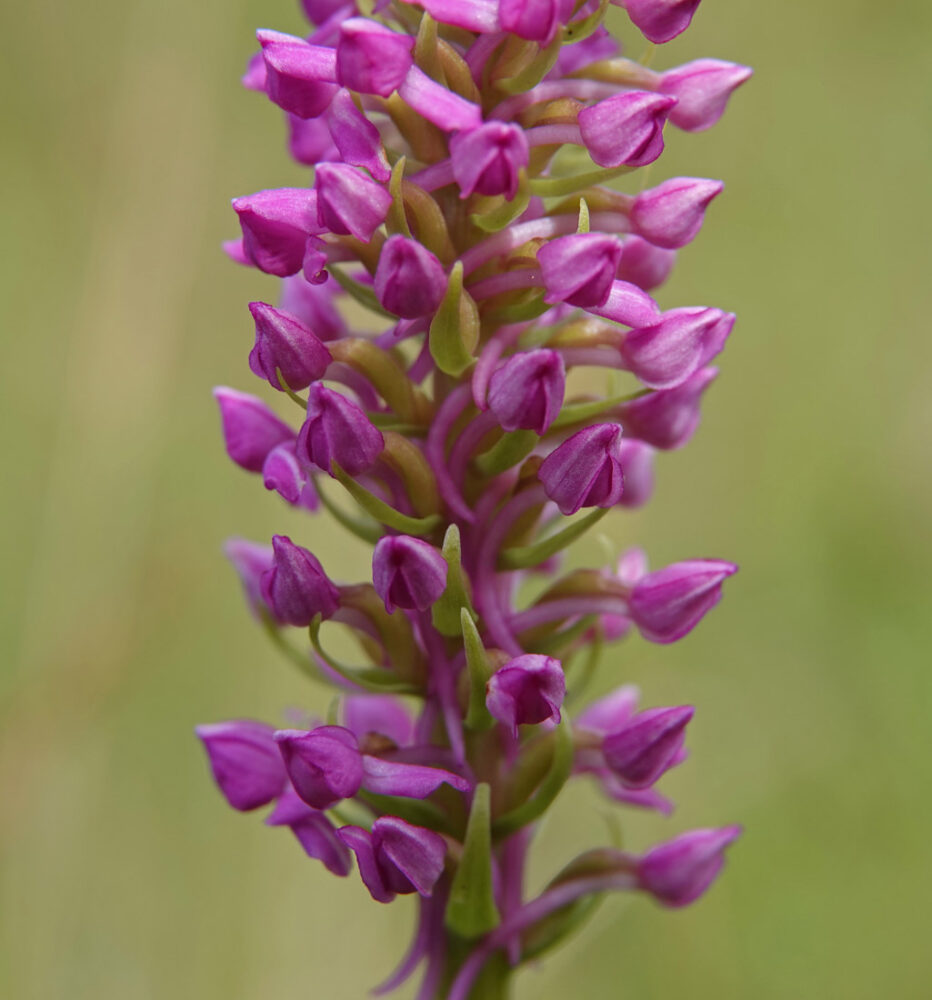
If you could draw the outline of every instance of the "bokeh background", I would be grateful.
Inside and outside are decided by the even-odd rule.
[[[270,280],[225,262],[217,245],[235,232],[229,197],[295,181],[276,108],[236,86],[257,25],[297,30],[301,23],[293,0],[97,0],[92,6],[53,2],[2,5],[0,75],[5,106],[0,184],[4,467],[0,701],[0,995],[11,1000],[309,997],[356,1000],[390,967],[409,935],[411,904],[373,905],[356,878],[338,881],[304,858],[291,836],[229,811],[210,783],[192,725],[244,714],[278,720],[287,705],[322,709],[327,697],[291,674],[244,611],[236,580],[218,552],[223,537],[293,530],[346,579],[365,573],[365,554],[319,522],[300,521],[224,457],[210,386],[254,387],[244,361],[252,340],[246,301],[272,295]],[[745,1000],[924,998],[932,994],[930,820],[930,424],[929,276],[932,7],[917,0],[870,2],[706,0],[690,32],[655,55],[660,68],[705,55],[749,63],[758,71],[715,131],[690,137],[669,129],[669,149],[650,179],[681,173],[725,178],[728,185],[660,303],[723,305],[741,316],[698,435],[687,451],[661,457],[657,497],[645,513],[602,522],[612,547],[642,542],[655,563],[709,554],[742,563],[723,604],[687,641],[668,649],[631,639],[607,660],[601,685],[637,680],[650,704],[695,702],[691,761],[664,782],[680,808],[667,822],[628,813],[624,833],[634,848],[690,827],[740,821],[748,828],[722,880],[699,906],[671,915],[642,898],[609,900],[585,937],[521,977],[517,998],[610,997]],[[604,806],[586,789],[571,792],[543,833],[533,877],[537,886],[575,850],[605,839]],[[602,558],[604,544],[594,539],[578,558]]]

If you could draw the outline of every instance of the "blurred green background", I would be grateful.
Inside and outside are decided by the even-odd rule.
[[[288,673],[244,610],[235,578],[218,552],[223,537],[293,531],[345,579],[365,574],[365,554],[319,522],[300,521],[224,457],[210,387],[217,382],[251,390],[249,299],[273,295],[271,280],[226,263],[217,245],[235,232],[229,197],[294,181],[277,110],[236,85],[257,25],[299,30],[293,0],[99,1],[90,6],[53,2],[3,5],[0,70],[7,109],[1,155],[4,489],[0,701],[0,995],[11,1000],[309,997],[356,1000],[391,966],[407,939],[414,906],[372,904],[356,878],[337,880],[303,856],[290,835],[229,811],[210,783],[192,725],[244,714],[278,720],[288,705],[322,709],[327,697]],[[669,914],[642,898],[610,900],[585,937],[519,979],[518,1000],[565,998],[924,998],[932,995],[930,820],[930,425],[929,253],[932,7],[917,0],[894,2],[705,0],[690,32],[655,54],[659,69],[705,55],[751,63],[758,73],[714,131],[693,137],[673,132],[651,182],[679,173],[725,178],[728,189],[660,297],[662,306],[707,303],[735,310],[741,318],[693,445],[660,461],[657,497],[646,512],[603,522],[615,546],[644,543],[654,564],[710,554],[742,563],[722,605],[687,641],[669,649],[630,639],[607,660],[601,685],[637,680],[649,704],[695,702],[691,760],[664,783],[680,807],[670,821],[625,813],[625,834],[634,848],[691,827],[740,821],[748,829],[719,885],[694,909]],[[575,851],[605,839],[604,807],[583,788],[571,791],[542,834],[532,879],[537,886]],[[578,557],[602,557],[595,540]]]

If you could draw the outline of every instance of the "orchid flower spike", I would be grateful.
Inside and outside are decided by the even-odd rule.
[[[300,0],[309,25],[293,34],[262,28],[242,84],[277,107],[296,172],[294,186],[259,190],[233,200],[228,257],[281,283],[249,306],[255,332],[247,364],[263,395],[217,388],[223,444],[233,465],[255,474],[293,524],[268,545],[233,538],[225,546],[253,617],[288,663],[333,692],[292,712],[281,729],[246,717],[196,728],[221,797],[239,813],[265,809],[265,825],[288,829],[306,855],[340,878],[356,868],[365,890],[379,903],[414,895],[418,921],[407,957],[378,993],[394,990],[423,968],[417,1000],[465,1000],[506,995],[508,977],[584,921],[604,892],[642,892],[668,908],[696,902],[718,876],[738,826],[693,830],[637,854],[602,846],[572,859],[537,893],[525,875],[539,824],[575,779],[594,781],[611,810],[648,809],[669,816],[675,804],[658,790],[666,773],[686,760],[686,730],[715,723],[711,702],[696,723],[690,705],[639,708],[639,691],[625,682],[626,660],[612,655],[613,693],[587,703],[583,692],[610,642],[682,640],[720,603],[735,564],[714,558],[679,561],[653,571],[637,545],[587,568],[566,554],[600,520],[607,538],[637,535],[637,510],[664,488],[662,461],[692,440],[736,321],[726,307],[655,301],[681,249],[698,237],[723,182],[663,170],[669,128],[691,133],[714,127],[752,73],[746,66],[705,57],[676,66],[660,52],[655,69],[624,57],[609,28],[619,14],[655,45],[677,38],[699,14],[700,0],[609,0],[618,9],[607,19],[605,0]],[[305,520],[325,515],[369,549],[365,560]]]

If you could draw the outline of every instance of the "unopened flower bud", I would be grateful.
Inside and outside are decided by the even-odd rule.
[[[583,308],[603,306],[610,295],[622,256],[622,243],[617,237],[607,234],[589,233],[570,235],[553,239],[541,247],[537,255],[546,292],[545,301],[551,304],[563,302]]]
[[[735,316],[713,308],[691,307],[674,309],[663,314],[657,323],[631,331],[621,344],[621,354],[630,370],[646,385],[655,389],[670,389],[684,382],[722,350],[735,322]]]
[[[511,431],[522,429],[532,430],[542,436],[559,414],[564,399],[566,375],[562,356],[557,352],[546,348],[515,354],[493,373],[489,384],[488,405],[504,430]]]
[[[262,271],[284,278],[301,270],[307,236],[320,231],[317,217],[318,209],[316,192],[303,188],[285,188],[264,191],[232,200],[233,207],[238,216],[243,236],[243,249],[247,258]]]
[[[697,372],[675,388],[653,392],[624,404],[620,409],[623,426],[628,434],[661,450],[674,450],[684,446],[692,437],[700,422],[700,403],[703,394],[717,376],[718,370],[713,367],[707,367]]]
[[[368,242],[377,228],[384,222],[391,204],[391,195],[379,184],[354,167],[346,164],[323,163],[315,171],[315,187],[317,194],[317,207],[319,224],[335,234],[351,235],[364,242]]]
[[[539,477],[549,498],[555,502],[563,514],[570,515],[585,507],[612,507],[621,499],[624,487],[621,460],[622,428],[616,424],[598,424],[579,431],[558,446],[544,461],[539,470]]]
[[[565,694],[565,679],[560,661],[543,655],[525,654],[509,660],[492,675],[487,684],[486,705],[491,715],[517,734],[519,724],[536,724],[549,720],[559,723],[561,716],[560,711]]]
[[[510,201],[517,193],[520,169],[529,164],[529,147],[524,131],[516,125],[499,121],[489,121],[475,128],[457,132],[450,141],[450,150],[453,173],[463,199],[476,192],[486,196],[503,195]]]
[[[295,390],[303,389],[323,376],[332,359],[325,345],[294,315],[261,302],[251,302],[249,308],[255,323],[255,344],[249,356],[249,365],[254,374],[267,380],[272,387],[281,391],[278,375],[279,370],[286,385]]]
[[[617,274],[618,278],[635,285],[648,292],[663,284],[669,276],[676,259],[676,252],[659,247],[638,236],[632,235],[624,239]]]
[[[252,472],[260,472],[269,452],[281,442],[294,439],[294,431],[282,421],[257,397],[225,387],[216,387],[213,393],[220,409],[223,435],[228,456],[240,467]]]
[[[333,78],[333,51],[327,48],[310,44],[298,37],[272,31],[259,31],[257,34],[266,68],[266,91],[270,99],[285,111],[305,119],[315,118],[325,111],[337,90]]]
[[[385,536],[377,543],[373,555],[373,580],[376,591],[385,603],[386,610],[391,613],[398,607],[409,610],[427,610],[442,595],[446,587],[448,566],[442,554],[430,544],[420,539],[404,535]]]
[[[338,836],[336,829],[324,813],[307,805],[290,787],[278,800],[272,812],[264,822],[269,826],[288,826],[308,856],[319,860],[334,874],[341,877],[348,875],[352,867],[350,853]]]
[[[658,89],[663,93],[676,98],[677,103],[670,113],[670,120],[681,129],[692,132],[701,131],[712,127],[721,117],[734,90],[749,79],[754,73],[749,67],[714,59],[700,59],[664,73],[661,78]]]
[[[261,582],[263,598],[280,622],[298,626],[308,626],[318,614],[326,619],[332,616],[339,605],[339,591],[326,575],[320,563],[312,553],[294,543],[286,536],[275,535],[273,539],[274,562],[272,566],[263,576]]]
[[[435,255],[415,240],[399,235],[392,235],[382,248],[374,279],[374,286],[377,297],[384,308],[400,317],[412,319],[436,312],[447,290],[447,278],[443,266]]]
[[[632,21],[651,43],[661,44],[669,41],[687,29],[701,0],[612,0],[612,2],[624,7]]]
[[[412,825],[397,817],[384,816],[375,820],[370,831],[357,826],[344,826],[338,832],[339,837],[356,855],[360,876],[374,899],[379,902],[388,903],[398,894],[417,893],[424,897],[429,897],[443,870],[447,844],[440,835],[428,829]]]
[[[700,897],[714,881],[724,864],[723,851],[743,832],[738,825],[723,828],[694,830],[653,848],[641,858],[638,867],[638,876],[641,887],[652,894],[663,904],[673,907],[685,906]]]
[[[677,249],[689,243],[699,232],[703,224],[705,211],[710,202],[723,190],[724,185],[719,181],[696,178],[674,178],[654,188],[644,191],[635,198],[630,215],[631,222],[638,234],[657,246],[668,249]]]
[[[677,563],[646,575],[638,581],[632,592],[629,603],[631,617],[644,637],[656,643],[671,643],[685,636],[721,599],[723,581],[739,570],[735,564],[719,560],[694,560]]]
[[[231,563],[240,579],[247,600],[253,611],[257,613],[266,607],[261,590],[261,579],[263,574],[273,566],[274,554],[271,546],[256,543],[237,537],[227,539],[223,548],[224,554]]]
[[[272,727],[252,720],[237,720],[229,722],[199,726],[194,730],[204,745],[215,781],[230,805],[239,811],[248,811],[266,805],[280,795],[286,784],[286,774],[274,740]]]
[[[649,787],[676,762],[683,746],[685,729],[695,711],[689,706],[649,709],[636,715],[619,729],[609,733],[604,739],[602,749],[607,764],[614,774],[631,788],[640,789]]]
[[[610,97],[582,110],[577,117],[582,139],[594,162],[603,167],[643,166],[657,160],[664,148],[663,127],[676,102],[676,97],[641,91],[628,91]]]
[[[340,27],[340,39],[337,47],[336,64],[338,79],[343,86],[361,93],[389,97],[405,78],[413,63],[414,38],[391,30],[370,18],[354,17],[343,22]]]
[[[274,737],[294,789],[304,802],[316,809],[325,809],[346,798],[354,796],[360,789],[363,778],[362,759],[355,736],[346,729],[338,726],[322,726],[310,731],[284,730],[276,732]]]
[[[347,474],[356,476],[370,468],[384,449],[384,438],[358,405],[339,393],[316,382],[309,388],[307,418],[298,435],[297,454],[301,463],[314,465],[332,474],[332,464],[335,460]]]

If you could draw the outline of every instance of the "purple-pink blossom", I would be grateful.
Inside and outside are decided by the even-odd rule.
[[[565,0],[301,1],[309,26],[292,34],[263,29],[242,82],[283,110],[284,144],[297,164],[294,184],[234,198],[228,256],[281,282],[248,305],[256,338],[241,371],[264,395],[215,389],[226,453],[294,524],[269,545],[232,538],[224,548],[271,650],[332,695],[310,698],[279,727],[247,718],[196,727],[219,794],[238,812],[266,809],[265,824],[289,829],[307,857],[341,878],[355,871],[374,901],[416,896],[417,923],[409,953],[381,993],[424,969],[417,1000],[458,1000],[504,994],[504,978],[591,909],[584,904],[608,892],[643,892],[671,908],[694,902],[712,885],[740,828],[728,825],[671,836],[638,855],[607,845],[566,860],[545,880],[525,878],[536,829],[570,780],[593,781],[609,809],[673,812],[663,775],[687,760],[686,730],[715,726],[715,703],[641,708],[630,661],[609,646],[685,639],[720,601],[737,565],[718,558],[685,559],[652,571],[640,547],[605,557],[590,543],[591,566],[564,557],[571,544],[603,517],[609,536],[630,538],[640,522],[629,515],[666,486],[653,467],[693,438],[736,319],[725,307],[683,305],[671,288],[659,303],[651,295],[669,278],[678,250],[697,238],[722,181],[672,174],[662,165],[666,130],[700,131],[715,125],[751,70],[736,63],[701,58],[676,67],[661,48],[650,68],[625,57],[605,24],[606,4]],[[661,46],[689,28],[700,0],[611,0],[649,41]],[[318,559],[321,532],[338,527],[369,548],[371,563],[334,544]],[[592,702],[582,690],[602,657],[616,690]],[[602,835],[597,822],[583,832],[594,846]],[[696,516],[682,497],[684,524]]]

